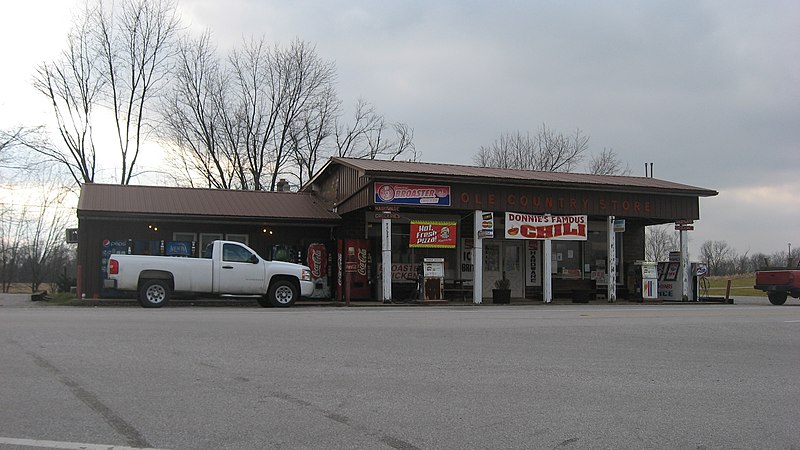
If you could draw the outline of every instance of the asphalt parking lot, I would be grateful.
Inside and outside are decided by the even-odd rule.
[[[130,305],[73,307],[9,301],[3,296],[0,306],[0,448],[96,448],[121,447],[186,449],[207,448],[397,448],[794,448],[800,443],[796,418],[800,412],[800,388],[792,381],[800,369],[800,302],[792,300],[777,308],[764,299],[736,299],[735,304],[643,304],[617,303],[404,307],[298,307],[289,309],[179,305],[153,310]]]

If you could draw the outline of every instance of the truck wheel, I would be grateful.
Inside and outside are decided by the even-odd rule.
[[[140,288],[138,299],[141,306],[145,308],[156,308],[164,306],[169,301],[170,295],[170,288],[166,280],[156,279],[152,279],[144,282]]]
[[[264,296],[259,296],[257,299],[258,304],[262,307],[266,308],[271,307],[273,306],[269,299],[270,298],[266,295],[262,295]]]
[[[279,307],[288,307],[294,304],[299,296],[299,291],[295,284],[292,281],[284,279],[280,279],[271,283],[268,293],[269,300],[272,306]]]
[[[769,292],[768,295],[769,301],[774,305],[783,305],[786,301],[787,297],[787,293],[783,292]]]

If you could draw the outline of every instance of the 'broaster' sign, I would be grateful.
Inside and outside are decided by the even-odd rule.
[[[525,214],[506,212],[505,223],[505,238],[510,239],[542,239],[565,240],[587,240],[587,225],[588,221],[586,215],[578,215],[562,216]]]
[[[451,191],[449,186],[384,183],[376,182],[374,185],[374,200],[376,204],[398,204],[432,206],[450,206]]]

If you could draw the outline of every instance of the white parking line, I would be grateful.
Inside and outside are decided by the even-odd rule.
[[[14,445],[43,448],[52,448],[72,450],[167,450],[165,449],[144,448],[134,447],[107,445],[54,441],[43,440],[23,439],[0,437],[0,444]]]

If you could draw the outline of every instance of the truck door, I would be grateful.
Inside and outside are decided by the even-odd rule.
[[[219,284],[216,292],[220,294],[266,294],[265,277],[265,269],[260,259],[248,249],[235,243],[223,243],[221,259],[219,263]]]

